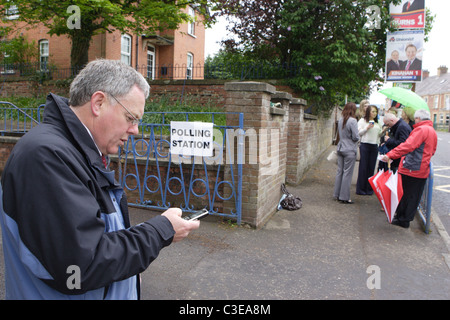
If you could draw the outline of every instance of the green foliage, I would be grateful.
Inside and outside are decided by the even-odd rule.
[[[49,28],[49,35],[68,35],[72,41],[71,66],[81,66],[87,64],[87,54],[92,36],[98,33],[119,30],[124,33],[129,32],[141,34],[155,34],[155,32],[170,29],[177,29],[180,24],[193,19],[183,11],[188,5],[195,5],[198,13],[206,16],[205,24],[208,25],[213,19],[208,15],[207,4],[213,0],[200,0],[195,2],[187,0],[168,0],[164,1],[146,0],[129,1],[115,0],[61,0],[57,2],[48,0],[0,0],[0,15],[4,16],[6,12],[13,4],[18,10],[19,14],[17,19],[8,21],[12,23],[23,21],[31,26],[42,23]],[[80,28],[75,28],[67,23],[72,21],[79,16]],[[79,9],[79,13],[67,9],[74,4]]]
[[[38,50],[37,46],[36,41],[28,42],[27,38],[23,36],[18,37],[7,41],[0,41],[1,64],[16,64],[35,63],[38,59]]]
[[[223,112],[223,109],[215,106],[211,101],[204,103],[198,101],[196,97],[188,94],[181,102],[181,97],[168,94],[153,98],[147,102],[145,109],[146,115],[144,113],[143,122],[150,123],[159,123],[170,124],[170,121],[186,121],[186,113],[190,111],[189,117],[189,121],[212,122],[218,125],[226,125],[226,116]]]
[[[388,1],[384,0],[361,0],[357,1],[345,0],[330,1],[324,0],[287,0],[283,1],[261,0],[246,1],[232,0],[224,0],[218,8],[223,16],[232,17],[230,30],[238,39],[228,39],[223,42],[226,52],[259,61],[260,63],[275,62],[281,65],[294,65],[301,71],[286,78],[287,83],[312,105],[315,113],[326,113],[337,104],[342,105],[346,96],[352,99],[361,98],[369,95],[371,90],[369,83],[373,81],[383,81],[382,71],[385,64],[386,32],[394,30],[390,23],[389,3],[400,4],[399,0]],[[380,9],[380,15],[376,16],[378,24],[371,23],[371,13],[368,9],[373,5]],[[426,32],[430,32],[433,19],[428,11]],[[224,53],[221,57],[228,57]]]

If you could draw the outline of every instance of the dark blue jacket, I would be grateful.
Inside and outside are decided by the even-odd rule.
[[[402,143],[406,141],[406,140],[409,136],[412,130],[409,124],[407,124],[404,120],[400,118],[395,125],[390,128],[390,132],[389,137],[385,144],[389,151],[395,148]],[[398,168],[400,163],[400,159],[396,159],[392,162],[391,166],[397,168]]]
[[[104,168],[98,150],[86,129],[69,107],[67,99],[49,94],[44,113],[44,122],[23,136],[13,149],[2,174],[0,190],[0,220],[2,228],[5,269],[6,299],[139,299],[139,276],[158,255],[161,249],[171,243],[174,233],[172,226],[167,218],[159,216],[136,226],[130,226],[126,199],[123,189],[114,181],[114,173]],[[77,276],[80,281],[77,288]]]

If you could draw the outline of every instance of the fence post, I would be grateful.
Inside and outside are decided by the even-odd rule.
[[[426,183],[425,188],[420,201],[419,206],[417,210],[424,224],[425,228],[425,233],[429,235],[429,231],[431,222],[431,212],[432,198],[434,179],[434,170],[433,165],[430,161],[430,173]]]

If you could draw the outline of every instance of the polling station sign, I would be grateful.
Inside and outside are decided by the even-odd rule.
[[[213,123],[197,122],[186,122],[172,121],[170,124],[170,150],[171,154],[186,156],[198,156],[211,157],[213,154]]]

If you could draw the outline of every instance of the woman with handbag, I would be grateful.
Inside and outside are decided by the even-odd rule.
[[[346,104],[342,112],[342,118],[339,120],[338,125],[340,140],[337,146],[338,166],[335,182],[334,191],[334,198],[346,204],[353,204],[353,202],[350,198],[350,189],[356,158],[359,137],[356,117],[356,104],[352,102]]]

